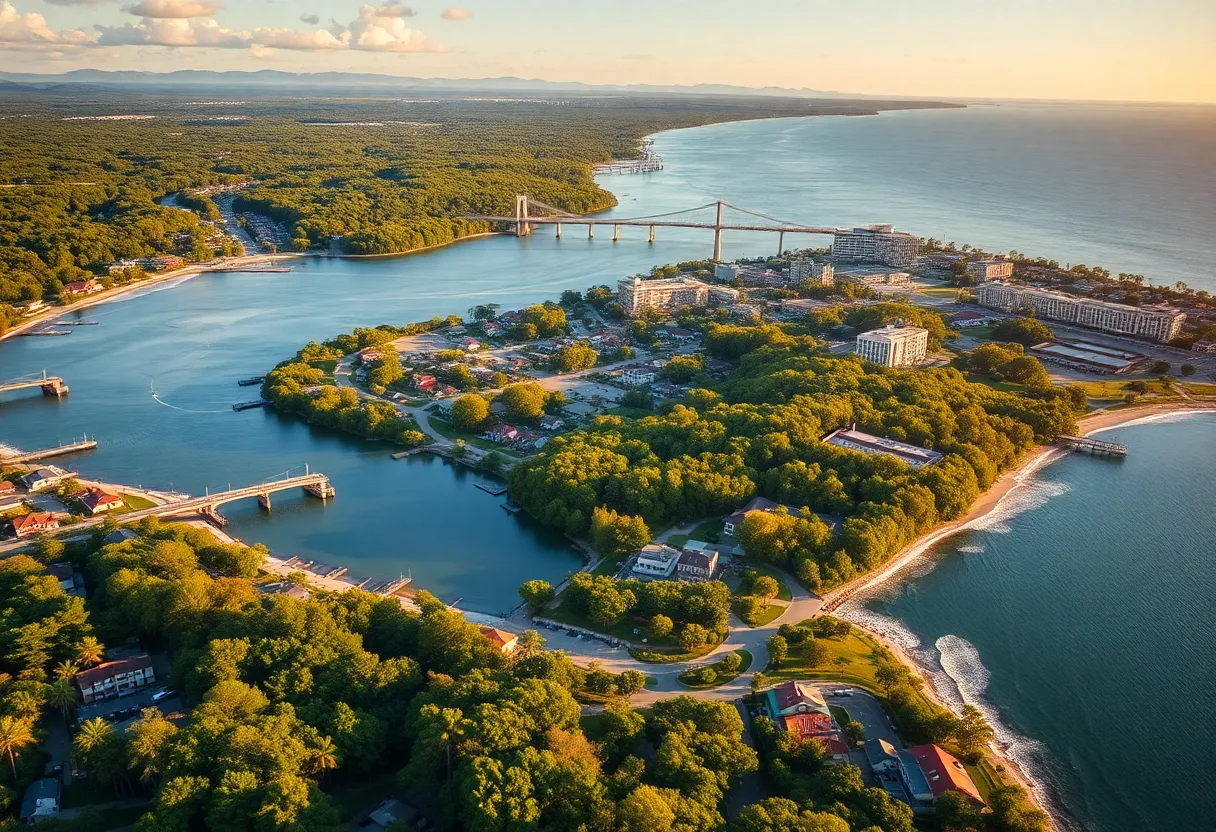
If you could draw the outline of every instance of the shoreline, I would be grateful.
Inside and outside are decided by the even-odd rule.
[[[846,613],[840,617],[869,635],[889,650],[924,683],[922,690],[933,702],[951,712],[955,711],[935,686],[933,676],[936,670],[919,662],[904,645],[847,615],[847,606],[854,605],[863,606],[867,592],[897,581],[935,545],[974,526],[997,511],[1006,497],[1028,481],[1040,470],[1067,455],[1067,451],[1051,446],[1036,446],[1015,466],[1001,475],[989,490],[980,496],[965,516],[924,534],[908,546],[876,573],[862,577],[824,596],[823,613],[835,614],[844,607]],[[1174,402],[1150,403],[1112,410],[1095,411],[1078,419],[1079,434],[1086,436],[1124,426],[1178,414],[1216,412],[1216,401],[1179,401]],[[1005,768],[1003,774],[1024,788],[1034,804],[1048,814],[1056,829],[1075,829],[1075,823],[1063,821],[1063,804],[1049,787],[1032,776],[1022,764],[1010,755],[1008,746],[995,739],[990,745],[990,757]]]

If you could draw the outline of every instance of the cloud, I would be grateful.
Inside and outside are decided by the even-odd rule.
[[[180,47],[244,48],[250,45],[252,36],[248,32],[225,29],[213,20],[163,19],[147,18],[138,23],[115,27],[95,26],[100,35],[97,44],[104,46],[152,45],[157,46]]]
[[[136,3],[122,8],[123,10],[133,15],[145,18],[166,19],[185,19],[209,17],[219,10],[220,4],[215,0],[140,0]]]
[[[319,16],[312,14],[303,14],[299,16],[299,20],[304,23],[311,25],[315,25],[319,24],[320,20]]]
[[[349,36],[344,33],[342,37],[337,37],[328,30],[323,29],[306,32],[284,28],[258,28],[252,34],[251,39],[255,45],[264,48],[306,51],[325,51],[346,48]]]
[[[382,17],[396,18],[413,17],[417,15],[416,11],[399,3],[385,4],[377,9],[377,16]]]
[[[60,6],[84,6],[99,5],[110,1],[108,0],[45,0],[48,4]]]
[[[92,35],[80,30],[52,30],[42,15],[37,13],[20,13],[12,3],[4,0],[0,4],[0,43],[16,48],[41,49],[56,47],[89,45],[93,40]]]
[[[441,18],[452,21],[462,21],[467,20],[471,17],[471,13],[466,9],[459,7],[449,7],[441,13]]]
[[[439,52],[444,50],[443,45],[428,40],[422,32],[407,26],[403,17],[386,17],[381,15],[378,8],[368,5],[362,5],[359,11],[359,16],[349,25],[349,46],[353,49],[368,51],[393,52]]]

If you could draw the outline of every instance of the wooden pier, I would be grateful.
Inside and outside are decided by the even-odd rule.
[[[267,400],[254,400],[232,404],[232,410],[239,412],[250,409],[261,408],[268,407],[271,403]]]
[[[256,376],[248,378],[237,380],[238,387],[252,386],[260,384],[265,381],[265,376]]]
[[[482,481],[475,482],[476,487],[494,496],[500,496],[508,491],[508,487],[501,484]]]
[[[95,440],[86,439],[82,441],[15,455],[1,459],[4,464],[22,464],[77,452],[95,449],[98,444]]]
[[[1084,437],[1062,435],[1057,437],[1056,443],[1062,447],[1087,453],[1097,456],[1120,457],[1126,457],[1128,453],[1128,447],[1121,444]]]

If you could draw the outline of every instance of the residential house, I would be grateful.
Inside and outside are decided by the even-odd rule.
[[[81,694],[84,704],[121,695],[152,683],[155,679],[152,661],[148,654],[143,653],[132,657],[106,662],[80,672],[75,676],[74,680]]]
[[[819,688],[806,682],[789,681],[768,689],[765,693],[765,702],[772,719],[781,729],[798,735],[804,739],[815,739],[825,747],[834,760],[843,761],[848,759],[849,749],[840,728],[835,722]]]
[[[434,392],[437,382],[436,376],[429,374],[417,374],[413,377],[412,386],[417,390],[428,393]]]
[[[817,713],[795,714],[783,718],[784,729],[788,732],[796,734],[805,740],[812,739],[820,742],[834,761],[843,762],[848,760],[850,749],[841,729],[837,726],[832,717]]]
[[[127,528],[120,528],[106,535],[103,539],[103,544],[111,544],[122,543],[139,537],[138,533],[131,529]]]
[[[899,776],[900,760],[898,753],[890,742],[880,737],[875,737],[866,741],[864,746],[867,759],[872,770],[876,776]]]
[[[477,339],[470,337],[465,337],[460,340],[460,348],[467,352],[476,352],[481,349],[481,344]]]
[[[0,480],[0,498],[8,497],[14,495],[16,492],[16,487],[13,482],[5,480]]]
[[[677,550],[669,546],[658,544],[648,544],[642,548],[635,561],[632,571],[638,575],[651,578],[662,579],[670,578],[676,569],[681,553]]]
[[[501,325],[493,321],[486,321],[483,325],[483,329],[487,337],[497,337],[503,333],[504,329]]]
[[[508,655],[514,652],[518,646],[518,636],[512,633],[488,626],[480,626],[479,629],[484,636],[504,655]]]
[[[677,566],[677,573],[679,577],[691,580],[710,580],[718,568],[719,556],[718,551],[683,548]]]
[[[542,429],[548,431],[557,430],[564,426],[564,420],[559,417],[552,415],[547,415],[542,417],[539,424]]]
[[[439,395],[444,396],[453,396],[459,393],[458,389],[451,385],[444,385],[439,391]]]
[[[60,521],[50,512],[36,512],[15,517],[12,521],[13,532],[17,538],[23,538],[57,529]]]
[[[83,596],[84,581],[82,576],[70,563],[60,562],[47,565],[47,572],[59,582],[61,588],[68,594],[79,595]]]
[[[628,368],[621,372],[621,378],[622,382],[629,386],[638,386],[653,384],[657,378],[657,374],[651,370],[642,369]]]
[[[984,802],[970,775],[961,761],[936,745],[929,744],[908,748],[906,752],[915,759],[928,782],[935,800],[950,790],[959,792],[968,798],[976,807],[982,807]]]
[[[747,504],[740,510],[733,513],[724,518],[722,534],[724,538],[734,538],[744,521],[748,513],[754,511],[763,511],[770,512],[782,507],[782,505],[763,497],[756,497]],[[797,516],[801,510],[788,506],[783,506],[788,513]]]
[[[89,278],[84,280],[72,281],[64,285],[64,292],[72,294],[91,294],[102,290],[103,287],[93,278]]]
[[[33,824],[58,817],[60,808],[60,779],[47,777],[36,780],[25,790],[22,801],[20,818],[22,823]]]
[[[71,478],[72,474],[55,466],[44,466],[36,469],[23,476],[21,481],[27,489],[32,492],[56,486]]]
[[[125,502],[122,496],[108,492],[98,487],[88,487],[75,498],[83,505],[88,514],[92,516],[123,507]]]
[[[395,799],[388,799],[378,805],[359,826],[371,830],[405,829],[410,827],[421,828],[422,820],[419,812],[410,805]]]
[[[493,427],[484,434],[485,438],[498,443],[508,443],[515,442],[519,436],[519,432],[517,428],[506,424],[502,424]]]
[[[544,437],[531,431],[523,430],[518,432],[514,444],[527,448],[539,448],[548,442],[548,437]]]

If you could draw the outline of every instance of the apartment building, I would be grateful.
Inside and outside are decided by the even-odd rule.
[[[709,286],[701,281],[686,277],[681,277],[647,280],[637,276],[618,281],[618,301],[630,317],[637,317],[644,309],[653,308],[665,311],[671,311],[690,306],[705,306],[708,302]]]
[[[790,285],[797,285],[808,281],[814,284],[829,286],[834,284],[834,267],[829,264],[820,264],[808,258],[795,260],[790,263],[789,280]]]
[[[875,272],[873,273],[851,273],[841,275],[840,280],[844,282],[868,286],[881,285],[906,286],[910,284],[911,275],[906,272]]]
[[[860,334],[857,338],[856,354],[865,360],[890,367],[901,367],[914,366],[923,362],[927,354],[928,333],[926,329],[912,326],[889,325],[880,329]]]
[[[995,280],[1004,280],[1013,277],[1014,266],[1013,262],[1002,258],[974,260],[967,263],[967,270],[977,284],[983,283]]]
[[[127,658],[106,662],[80,672],[75,677],[75,682],[80,692],[83,703],[87,705],[95,701],[121,695],[128,691],[147,685],[154,681],[154,673],[151,658],[145,653]]]
[[[832,256],[842,259],[882,263],[899,268],[913,265],[917,258],[919,239],[912,234],[894,231],[891,225],[872,225],[850,229],[840,229],[835,233],[832,246]]]
[[[975,289],[977,301],[984,306],[1010,312],[1032,309],[1038,318],[1075,324],[1107,332],[1146,338],[1165,343],[1180,334],[1186,317],[1184,312],[1165,306],[1136,307],[1079,297],[1052,290],[1023,287],[1004,282],[983,283]]]

